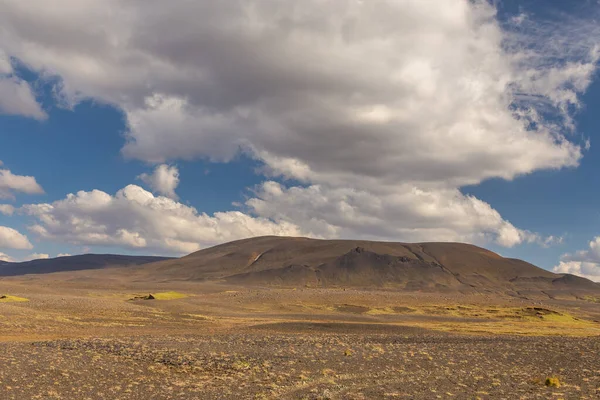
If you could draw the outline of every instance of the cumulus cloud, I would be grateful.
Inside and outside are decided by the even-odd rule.
[[[11,257],[4,253],[0,252],[0,261],[9,262],[15,262],[15,259]]]
[[[27,237],[16,230],[12,228],[4,226],[0,226],[0,248],[19,249],[29,249],[33,248]]]
[[[35,204],[22,206],[21,211],[37,219],[37,223],[30,227],[30,231],[44,239],[64,241],[79,245],[114,245],[137,249],[144,248],[162,250],[180,254],[193,252],[203,247],[231,240],[262,235],[285,235],[298,236],[311,233],[302,231],[295,225],[284,221],[278,222],[263,218],[255,218],[237,211],[215,213],[211,216],[166,197],[158,197],[136,185],[129,185],[116,193],[114,196],[98,190],[88,192],[82,191],[50,204]]]
[[[591,240],[588,245],[588,249],[584,250],[580,250],[574,253],[570,253],[564,254],[561,258],[561,260],[566,261],[584,262],[595,263],[600,263],[600,235]]]
[[[50,258],[49,254],[41,253],[33,253],[29,255],[22,261],[28,261],[42,259],[46,259]]]
[[[175,190],[179,184],[179,172],[177,167],[164,164],[157,166],[152,174],[143,174],[138,177],[140,179],[151,187],[156,192],[172,199],[177,200],[178,196],[176,195]]]
[[[13,214],[15,210],[14,206],[7,204],[0,204],[0,214],[9,215],[7,216],[13,215]]]
[[[588,249],[578,251],[574,253],[567,253],[562,256],[559,265],[553,268],[553,271],[559,273],[568,273],[584,277],[594,281],[600,282],[600,236],[590,241],[588,245]]]
[[[128,127],[123,155],[150,162],[203,158],[214,161],[229,161],[242,151],[264,164],[263,174],[291,180],[273,196],[264,185],[247,205],[261,222],[265,217],[330,236],[348,235],[409,240],[493,240],[507,247],[529,241],[545,241],[503,219],[489,204],[461,193],[459,188],[491,178],[509,179],[538,170],[578,166],[583,149],[574,139],[572,113],[581,107],[579,97],[588,87],[596,70],[600,30],[591,11],[586,19],[540,22],[525,15],[500,23],[490,2],[464,0],[382,1],[254,0],[210,1],[107,0],[102,2],[61,0],[57,2],[7,0],[0,3],[0,48],[35,70],[62,78],[57,91],[62,102],[73,105],[87,97],[113,104],[124,111]],[[143,178],[156,192],[175,199],[176,175],[164,164],[162,180],[154,173]],[[150,246],[153,239],[133,228],[112,232],[112,238],[134,247]],[[393,221],[397,227],[380,227]]]
[[[369,192],[352,189],[335,189],[318,185],[303,188],[297,187],[287,188],[278,183],[271,181],[263,184],[256,192],[256,197],[249,199],[246,204],[257,215],[280,221],[296,221],[303,230],[317,233],[325,237],[355,238],[359,236],[374,239],[394,238],[407,241],[425,241],[430,240],[484,242],[493,240],[506,247],[511,247],[522,242],[538,241],[538,237],[529,232],[518,229],[504,219],[488,204],[471,196],[465,196],[457,190],[431,190],[427,191],[408,185],[398,187],[394,192],[376,196]]]
[[[558,273],[566,273],[580,276],[591,280],[596,282],[600,282],[600,267],[598,263],[575,261],[561,261],[557,266],[553,268],[553,272]]]
[[[31,176],[14,175],[9,169],[0,169],[0,199],[14,199],[14,196],[13,192],[20,192],[28,194],[42,194],[45,192],[37,182],[35,178]],[[9,214],[10,209],[9,207],[2,207],[1,212]],[[4,165],[0,161],[0,166]]]

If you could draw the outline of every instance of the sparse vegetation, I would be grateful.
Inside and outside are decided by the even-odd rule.
[[[251,368],[251,366],[249,362],[245,360],[237,360],[233,362],[232,367],[236,370],[247,370]]]
[[[30,300],[29,299],[22,297],[7,295],[3,295],[1,296],[0,297],[0,303],[19,302],[27,302]]]
[[[549,387],[560,388],[561,384],[559,378],[557,377],[547,377],[545,381],[545,385]]]
[[[589,296],[584,296],[583,299],[590,302],[596,303],[600,303],[600,297],[592,296],[587,295]]]
[[[136,295],[132,298],[130,300],[172,300],[184,298],[188,297],[188,295],[181,293],[173,291],[167,292],[161,292],[152,294],[144,295]]]
[[[163,292],[155,293],[154,296],[157,300],[171,300],[180,299],[188,297],[188,295],[174,291],[171,291],[167,292]]]
[[[407,331],[403,334],[377,335],[360,335],[344,333],[342,325],[337,332],[324,335],[268,333],[259,335],[239,329],[234,333],[202,335],[162,335],[139,337],[92,338],[0,343],[0,363],[8,367],[0,370],[0,392],[7,398],[148,398],[209,399],[268,398],[344,399],[349,398],[395,398],[406,392],[414,399],[425,400],[451,396],[455,398],[548,398],[546,386],[560,389],[562,398],[596,399],[600,380],[596,372],[600,356],[595,351],[598,341],[594,338],[580,339],[532,337],[475,336],[469,337]],[[547,368],[560,370],[568,359],[578,366],[561,372],[572,385],[562,385],[554,375],[545,382],[538,378],[528,381],[527,376],[543,376]],[[375,346],[385,349],[385,357],[370,357]],[[353,344],[353,356],[349,358],[343,352],[349,342]]]

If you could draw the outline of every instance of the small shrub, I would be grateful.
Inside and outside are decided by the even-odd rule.
[[[559,378],[555,377],[548,377],[547,379],[546,377],[545,384],[546,386],[551,387],[559,388],[561,385]]]
[[[249,362],[244,360],[237,360],[232,364],[232,368],[239,371],[243,370],[247,370],[251,368],[251,366]]]

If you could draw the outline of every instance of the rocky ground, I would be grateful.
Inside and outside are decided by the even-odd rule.
[[[373,334],[344,333],[343,326],[311,324],[304,326],[299,325],[234,334],[71,339],[0,344],[0,390],[3,399],[350,399],[404,398],[409,399],[485,399],[489,398],[508,399],[600,399],[600,339],[588,338],[490,336],[466,336],[434,333],[418,329],[397,327],[392,331]],[[560,387],[546,386],[545,381],[552,376],[558,378]],[[286,329],[301,331],[295,334],[279,332]]]
[[[125,284],[75,280],[62,276],[53,281],[48,278],[0,279],[0,293],[8,297],[0,300],[0,399],[387,399],[596,399],[600,398],[600,304],[594,301],[504,297],[485,294],[470,297],[382,291],[245,288],[208,284]],[[546,385],[547,378],[556,378],[557,386]]]

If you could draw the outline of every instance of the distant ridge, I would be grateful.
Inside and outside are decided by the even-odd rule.
[[[49,259],[40,259],[24,262],[0,262],[0,276],[16,276],[30,274],[45,274],[57,272],[75,271],[84,270],[99,269],[111,267],[122,267],[138,265],[161,261],[169,260],[172,258],[164,257],[115,255],[111,254],[83,254],[85,255],[66,256]]]

